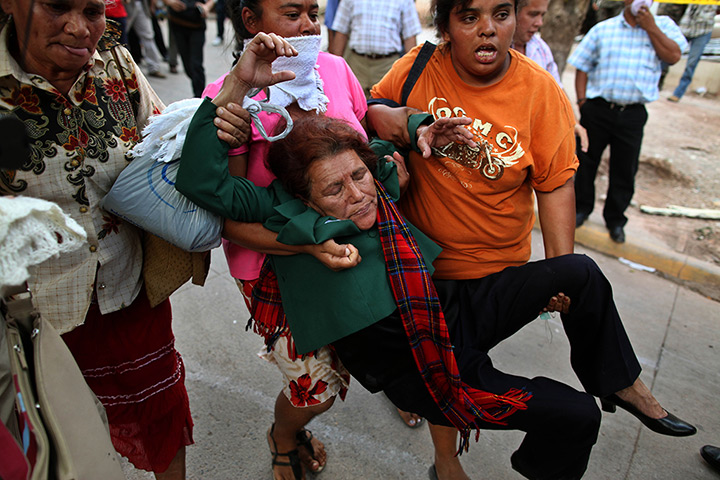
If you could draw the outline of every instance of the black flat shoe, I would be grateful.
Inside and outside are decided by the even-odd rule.
[[[429,467],[428,473],[430,480],[439,480],[437,474],[436,468],[434,464],[433,465]]]
[[[716,472],[720,473],[720,448],[710,445],[706,445],[702,447],[700,452],[702,457]]]
[[[624,243],[625,241],[625,235],[623,227],[619,226],[615,227],[613,227],[609,228],[609,234],[612,240],[617,243]]]
[[[590,214],[582,213],[576,213],[576,228],[578,228],[583,225],[588,218]]]
[[[617,406],[625,410],[633,415],[637,418],[647,427],[654,432],[665,435],[680,437],[693,435],[698,431],[694,426],[680,419],[667,411],[667,416],[659,419],[649,417],[641,412],[633,405],[620,399],[615,393],[601,399],[601,404],[603,411],[614,413]]]

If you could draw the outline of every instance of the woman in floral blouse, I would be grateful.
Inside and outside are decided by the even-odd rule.
[[[191,418],[182,359],[174,346],[171,309],[167,296],[148,299],[141,275],[143,267],[142,232],[101,209],[98,204],[131,159],[126,154],[140,139],[140,132],[150,116],[165,108],[127,51],[106,31],[105,6],[103,0],[76,0],[32,2],[21,0],[2,0],[4,19],[0,40],[0,114],[13,114],[25,123],[32,153],[19,170],[0,173],[0,194],[33,196],[54,202],[86,229],[88,242],[85,248],[41,264],[29,282],[38,309],[64,337],[91,388],[106,408],[114,447],[138,468],[154,472],[157,478],[185,479],[185,446],[193,443]]]

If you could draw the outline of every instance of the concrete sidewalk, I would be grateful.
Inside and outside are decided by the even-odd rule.
[[[706,443],[720,443],[720,422],[717,399],[720,394],[719,360],[720,332],[716,325],[720,315],[720,305],[658,276],[631,269],[615,259],[579,248],[597,261],[614,286],[617,304],[643,368],[642,378],[666,408],[698,426],[699,433],[693,437],[678,439],[653,434],[628,413],[603,414],[602,428],[585,479],[712,479],[718,477],[702,463],[697,450]],[[195,424],[195,445],[188,449],[188,478],[195,480],[270,479],[270,457],[264,435],[272,420],[272,407],[282,382],[275,368],[254,356],[260,346],[260,338],[243,329],[249,316],[227,269],[221,250],[214,251],[212,271],[204,288],[186,285],[172,297],[178,348],[183,355],[187,371],[187,383]],[[413,431],[404,425],[383,395],[371,395],[354,382],[345,402],[339,402],[326,414],[311,422],[310,429],[325,442],[331,459],[321,477],[330,480],[375,479],[425,479],[433,457],[427,426]],[[538,320],[492,351],[495,364],[505,371],[530,376],[545,375],[581,388],[569,366],[569,348],[558,317],[546,322]],[[479,439],[461,459],[467,471],[476,479],[509,479],[521,477],[510,468],[509,455],[520,444],[522,433],[483,431]],[[132,471],[130,479],[152,478]],[[535,251],[543,251],[539,241],[535,241]]]
[[[705,444],[720,444],[720,327],[720,304],[660,276],[634,269],[616,260],[617,255],[651,267],[650,254],[631,240],[642,236],[628,235],[629,243],[622,246],[605,243],[606,233],[592,223],[578,230],[578,252],[588,254],[596,260],[614,286],[617,305],[643,367],[642,378],[668,410],[695,424],[700,432],[694,437],[677,439],[654,434],[628,413],[603,414],[603,424],[585,479],[713,479],[719,477],[701,461],[698,451]],[[195,425],[195,445],[188,448],[188,478],[194,480],[272,479],[265,434],[271,422],[274,400],[282,385],[276,368],[255,357],[262,341],[244,328],[249,315],[230,276],[221,250],[215,249],[210,274],[204,288],[186,284],[172,298],[178,349],[183,354],[187,372],[187,383]],[[404,425],[389,402],[380,395],[371,395],[354,382],[345,402],[338,402],[330,411],[310,424],[311,431],[325,442],[329,456],[328,466],[319,478],[327,480],[384,479],[426,479],[432,460],[432,447],[426,425],[414,431]],[[581,388],[569,366],[569,348],[558,317],[534,322],[493,351],[494,363],[503,370],[527,376],[546,375]],[[509,456],[522,440],[522,433],[484,431],[460,459],[473,479],[512,479],[521,477],[510,468]],[[214,21],[208,22],[205,64],[208,82],[214,80],[228,69],[231,62],[230,50],[209,45],[215,34]],[[166,103],[191,96],[190,81],[182,73],[150,81]],[[127,468],[129,479],[145,479],[153,476]],[[534,238],[534,259],[542,256],[541,240]]]
[[[720,301],[720,266],[670,249],[661,239],[656,238],[634,225],[631,220],[626,226],[627,240],[625,244],[617,244],[610,239],[608,232],[603,223],[593,218],[576,230],[575,237],[576,244],[589,248],[596,252],[618,258],[622,258],[648,268],[654,269],[658,274],[678,283],[687,286],[716,301]],[[661,217],[657,221],[664,221]]]

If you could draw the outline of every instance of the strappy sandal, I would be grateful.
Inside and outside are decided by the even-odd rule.
[[[307,449],[309,453],[311,458],[318,462],[319,467],[315,470],[308,468],[312,473],[317,474],[321,473],[325,467],[325,464],[320,464],[318,460],[315,457],[315,450],[312,444],[313,435],[311,431],[303,428],[298,431],[296,435],[296,439],[298,447],[303,447]],[[327,458],[326,461],[327,464]]]
[[[272,467],[279,466],[291,466],[295,480],[302,480],[302,463],[301,463],[297,448],[285,453],[279,453],[277,447],[274,437],[274,428],[275,424],[273,423],[268,434],[268,442],[272,456]],[[278,457],[287,457],[287,461],[278,460]]]

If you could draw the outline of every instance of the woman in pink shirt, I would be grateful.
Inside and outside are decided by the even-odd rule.
[[[344,399],[350,376],[332,351],[327,346],[304,358],[297,357],[290,332],[286,331],[261,351],[260,356],[277,365],[284,377],[285,386],[276,399],[275,408],[275,421],[267,436],[273,458],[273,474],[276,479],[304,479],[303,466],[316,474],[323,469],[327,458],[323,444],[313,437],[304,427],[314,417],[330,408],[338,394]],[[259,32],[273,33],[286,37],[321,35],[317,2],[313,0],[302,0],[288,4],[281,0],[230,0],[228,9],[238,40],[251,38]],[[261,224],[245,224],[226,219],[224,236],[234,241],[224,240],[223,245],[231,274],[237,283],[249,308],[252,288],[259,277],[265,254],[256,252],[275,253],[279,250],[266,248],[269,242],[289,254],[298,251],[288,246],[275,242],[273,233],[264,230]],[[328,100],[324,115],[345,120],[365,137],[366,99],[361,86],[343,58],[319,51],[316,67],[323,84],[324,93]],[[229,170],[232,175],[246,177],[259,186],[267,186],[275,178],[264,164],[270,144],[253,124],[248,144],[229,151]],[[259,116],[266,132],[271,135],[283,119],[280,115],[261,112]],[[225,76],[206,86],[203,96],[215,97],[222,86]],[[263,92],[252,98],[258,100],[266,98]],[[295,104],[287,109],[294,111]]]

